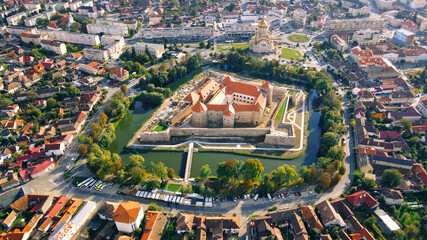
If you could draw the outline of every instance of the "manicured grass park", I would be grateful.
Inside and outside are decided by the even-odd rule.
[[[160,124],[156,126],[157,127],[153,129],[152,132],[158,132],[165,131],[168,127],[162,124]]]
[[[297,50],[286,48],[282,48],[282,53],[281,51],[280,57],[283,58],[293,60],[297,60],[297,61],[301,59],[302,58],[302,54]]]
[[[290,41],[298,43],[305,43],[311,40],[310,39],[310,38],[304,35],[298,34],[292,34],[294,35],[290,35],[286,38]]]
[[[250,44],[248,43],[233,43],[232,42],[231,47],[235,47],[237,49],[245,50],[249,48]],[[217,44],[216,47],[217,45],[217,50],[221,51],[225,50],[229,50],[230,48],[230,44]]]
[[[276,120],[280,121],[282,116],[286,101],[286,99],[285,99],[280,107],[278,112],[277,113],[275,117],[275,121]]]

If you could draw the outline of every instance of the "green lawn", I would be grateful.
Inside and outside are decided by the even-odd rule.
[[[294,35],[290,35],[286,38],[290,41],[300,43],[305,43],[311,40],[310,39],[310,38],[304,35],[298,34],[292,34]]]
[[[177,184],[168,184],[166,188],[168,190],[176,192],[177,191],[181,188],[181,185]]]
[[[275,117],[275,121],[276,120],[280,121],[282,116],[286,101],[286,99],[285,99],[280,107],[280,108],[278,112]]]
[[[282,58],[293,60],[298,60],[302,59],[302,54],[297,50],[286,48],[282,48],[282,53],[280,55],[281,59]]]
[[[162,124],[160,124],[155,127],[157,128],[155,128],[150,132],[158,132],[165,131],[168,127]]]
[[[231,47],[235,47],[237,49],[245,50],[249,48],[250,44],[248,43],[233,43],[232,42]],[[216,44],[217,48],[217,50],[221,51],[225,50],[229,50],[230,48],[229,49],[230,44]]]

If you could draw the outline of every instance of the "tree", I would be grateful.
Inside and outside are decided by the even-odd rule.
[[[322,153],[327,153],[327,152],[331,147],[336,146],[338,145],[339,141],[339,136],[337,133],[329,132],[325,132],[321,138],[321,142],[320,151]]]
[[[71,24],[70,29],[71,32],[76,32],[80,31],[81,27],[81,24],[79,22],[75,22]]]
[[[81,156],[83,156],[87,154],[88,152],[88,145],[86,144],[80,144],[77,151],[80,155]]]
[[[203,47],[204,49],[206,45],[204,41],[202,41],[199,43],[199,47],[203,49]]]
[[[105,127],[106,124],[108,120],[108,116],[103,112],[101,112],[98,119],[98,122],[101,127],[101,128]]]
[[[402,174],[396,169],[388,169],[384,171],[382,177],[382,182],[392,187],[394,187],[398,186],[401,182],[402,178]]]
[[[325,95],[327,93],[331,90],[331,87],[327,79],[323,79],[319,80],[316,84],[315,87],[314,87],[316,91],[318,91],[321,95]]]
[[[404,128],[407,133],[410,133],[412,128],[412,122],[410,120],[406,119],[402,119],[401,122]]]
[[[126,170],[129,171],[134,168],[137,167],[142,168],[144,167],[144,163],[145,159],[140,155],[131,155],[129,158],[129,162],[126,166]]]
[[[340,175],[344,175],[346,171],[346,169],[344,165],[342,165],[339,169],[339,173]]]
[[[305,180],[303,181],[307,183],[310,182],[311,178],[311,173],[309,169],[308,170],[307,165],[306,167],[305,165],[301,167],[300,172],[300,176]]]
[[[261,174],[264,170],[264,169],[261,162],[257,159],[248,159],[243,166],[243,176],[245,180],[249,180],[256,181],[260,179],[261,175]]]
[[[362,188],[368,191],[371,191],[375,189],[376,185],[376,184],[375,180],[369,178],[365,178],[364,180],[363,178],[362,184]]]
[[[126,94],[128,90],[127,85],[125,84],[123,84],[120,88],[123,94]]]
[[[320,182],[319,182],[321,187],[324,189],[328,189],[330,187],[331,181],[331,176],[328,172],[324,172],[321,176],[320,178]]]
[[[141,183],[144,178],[145,174],[145,172],[142,168],[138,167],[133,167],[135,168],[132,168],[131,172],[131,176],[132,180],[136,183]]]
[[[66,31],[68,27],[67,23],[61,22],[62,23],[58,24],[58,27],[65,31],[65,29]]]
[[[174,179],[175,175],[176,175],[174,169],[172,168],[168,168],[167,173],[168,178],[170,179]]]
[[[80,90],[77,88],[73,86],[69,87],[71,88],[68,88],[67,92],[69,97],[72,97],[70,98],[78,96],[80,94]]]
[[[156,164],[155,171],[155,175],[161,178],[162,183],[163,181],[168,175],[168,170],[166,166],[165,166],[163,162],[158,162],[160,163]]]
[[[212,172],[211,174],[211,169],[208,164],[206,164],[202,166],[200,172],[200,176],[202,179],[206,179],[207,177],[211,176]]]
[[[328,150],[326,157],[331,158],[333,160],[337,160],[342,161],[344,159],[345,155],[345,154],[342,147],[334,146]]]
[[[238,160],[227,160],[229,161],[222,162],[218,164],[217,174],[220,179],[227,183],[232,179],[238,179],[240,174],[241,166],[243,165],[242,161]]]

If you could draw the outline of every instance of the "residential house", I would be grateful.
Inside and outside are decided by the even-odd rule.
[[[18,177],[18,174],[10,172],[9,172],[5,178],[0,179],[0,187],[2,191],[6,191],[16,186],[18,186],[20,185],[20,181]]]
[[[100,218],[100,219],[105,220],[112,221],[114,220],[113,215],[114,217],[114,213],[117,209],[119,204],[112,202],[106,201],[100,209],[99,208],[98,214]]]
[[[376,98],[375,97],[375,96],[371,91],[367,90],[362,90],[357,93],[358,99],[358,101],[363,102],[374,102]]]
[[[403,24],[402,22],[401,28],[405,30],[410,31],[416,33],[414,32],[418,32],[419,26],[411,20],[406,20]]]
[[[113,67],[110,72],[109,74],[110,78],[116,80],[120,81],[124,81],[128,79],[129,77],[129,72],[126,70],[122,68],[118,67]]]
[[[120,203],[120,204],[114,212],[113,216],[117,229],[122,232],[129,233],[133,233],[139,226],[143,218],[144,214],[143,208],[141,204],[137,202],[131,201],[126,201],[128,202]]]
[[[48,156],[60,156],[64,153],[65,149],[65,144],[62,142],[58,143],[50,144],[45,144],[44,146],[44,150]]]
[[[6,90],[9,94],[13,94],[17,91],[22,87],[22,84],[19,82],[13,82],[9,84],[8,84],[6,88]]]
[[[394,121],[398,121],[402,119],[406,119],[412,121],[420,120],[422,116],[422,114],[417,110],[413,107],[409,107],[411,108],[407,108],[405,111],[399,112],[389,112],[388,114],[388,118],[393,120]]]
[[[346,200],[350,202],[353,206],[359,206],[364,203],[365,204],[369,206],[370,208],[374,208],[378,206],[379,204],[370,194],[363,190],[358,192],[357,192],[350,195],[346,196]]]
[[[257,235],[260,240],[269,240],[267,239],[284,240],[280,231],[277,227],[273,226],[272,218],[269,216],[263,216],[261,217],[257,217],[253,218],[252,222],[252,226],[254,226],[257,232]]]
[[[408,91],[396,91],[391,93],[390,97],[391,101],[390,103],[393,104],[402,104],[406,103],[411,104],[413,103],[416,97],[415,93],[411,90],[406,90]]]
[[[317,208],[322,220],[323,224],[326,228],[336,226],[344,227],[345,223],[341,217],[335,210],[331,204],[328,200],[325,200],[317,205]]]
[[[389,157],[373,155],[371,157],[371,162],[376,173],[376,174],[380,174],[385,170],[391,168],[397,169],[402,174],[406,176],[410,176],[412,174],[413,160]]]
[[[189,233],[192,229],[194,219],[194,215],[192,214],[179,213],[177,216],[176,225],[176,230],[178,234],[183,235]]]
[[[98,74],[98,68],[99,68],[101,64],[97,62],[92,62],[88,64],[84,64],[80,63],[79,66],[80,70],[89,74],[96,75],[94,74]]]
[[[160,240],[162,236],[162,234],[168,220],[168,216],[167,213],[151,211],[147,211],[146,215],[145,216],[146,222],[145,226],[143,230],[143,234],[141,238],[143,240]]]
[[[307,231],[301,218],[298,214],[294,213],[291,217],[290,223],[293,230],[294,235],[294,239],[299,240],[308,240],[309,238]]]
[[[387,189],[385,189],[381,191],[381,196],[384,200],[387,205],[399,205],[403,204],[404,200],[403,196],[399,190]]]
[[[320,231],[322,231],[324,228],[322,224],[318,218],[312,206],[308,205],[301,207],[302,216],[303,215],[305,220],[308,224],[311,229],[316,229]]]
[[[45,160],[45,161],[41,163],[28,168],[29,173],[31,177],[33,179],[45,174],[53,169],[55,165],[52,161],[48,160]]]

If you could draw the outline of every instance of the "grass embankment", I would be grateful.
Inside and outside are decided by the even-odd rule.
[[[293,60],[298,60],[302,59],[302,54],[297,50],[286,48],[282,48],[282,53],[281,51],[280,57],[283,58]]]
[[[292,34],[294,35],[290,35],[286,38],[290,41],[298,43],[305,43],[310,41],[310,38],[307,36],[299,34]]]

